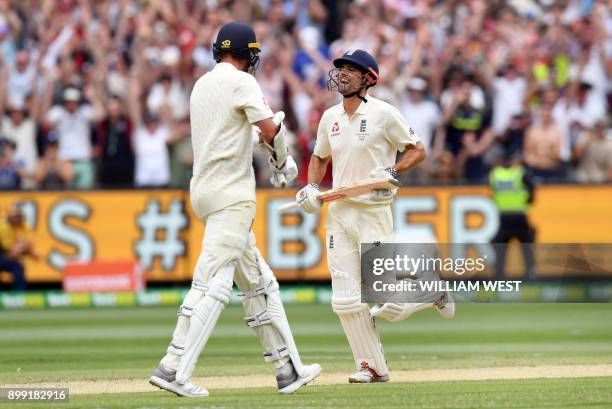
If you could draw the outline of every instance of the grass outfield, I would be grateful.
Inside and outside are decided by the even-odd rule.
[[[433,310],[420,313],[401,323],[378,322],[391,370],[404,370],[576,364],[612,364],[612,304],[460,304],[456,319],[448,322],[441,320]],[[145,381],[164,352],[175,323],[176,308],[129,308],[121,309],[46,310],[38,311],[0,311],[0,385],[36,382],[57,383],[58,388],[65,381],[139,378]],[[279,397],[272,388],[211,390],[211,398],[197,402],[176,398],[154,389],[147,393],[88,395],[72,395],[70,407],[130,408],[197,407],[329,407],[372,407],[469,408],[612,407],[612,378],[581,378],[418,383],[391,383],[383,385],[347,385],[309,386],[295,396]],[[234,305],[226,310],[199,363],[195,376],[264,375],[271,378],[271,366],[263,362],[258,341],[242,321],[242,308]],[[325,373],[350,373],[353,369],[352,358],[338,321],[328,306],[295,305],[286,307],[303,359],[307,362],[320,362]]]
[[[538,380],[508,382],[504,381],[468,382],[406,384],[387,384],[308,387],[293,395],[283,396],[276,395],[273,388],[211,391],[211,396],[201,400],[180,399],[163,392],[72,396],[69,403],[53,406],[60,408],[141,408],[145,409],[180,408],[240,408],[244,409],[293,408],[376,408],[381,409],[396,408],[434,409],[453,408],[571,408],[608,409],[612,407],[612,390],[609,377],[589,379]],[[49,408],[49,403],[30,406],[35,409]]]

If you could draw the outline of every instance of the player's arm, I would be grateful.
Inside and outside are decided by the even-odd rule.
[[[328,165],[331,160],[331,156],[329,156],[322,158],[314,154],[313,154],[309,162],[308,171],[308,183],[320,184],[324,177],[326,173]]]
[[[273,186],[284,188],[296,178],[298,173],[297,165],[289,152],[286,140],[286,128],[282,121],[285,115],[283,111],[278,111],[273,117],[258,121],[254,125],[260,129],[259,136],[260,141],[270,154],[269,162],[271,175],[270,180]]]
[[[243,110],[250,124],[259,128],[259,138],[270,154],[271,183],[277,187],[284,187],[297,177],[298,171],[294,160],[288,153],[288,148],[286,140],[286,128],[283,122],[285,115],[282,111],[273,114],[265,99],[259,86],[253,76],[246,74],[241,77],[240,82],[234,90],[234,98],[237,108]]]
[[[387,142],[397,151],[403,152],[399,160],[392,166],[378,166],[371,170],[370,177],[375,178],[385,178],[396,186],[400,185],[398,178],[398,174],[412,169],[421,163],[425,157],[425,150],[424,146],[411,127],[407,124],[402,115],[396,108],[390,106],[384,119]],[[391,200],[398,189],[375,189],[370,192],[370,200],[374,202],[387,202]]]
[[[285,140],[286,129],[283,123],[284,115],[283,111],[273,114],[270,108],[266,102],[260,87],[253,76],[245,74],[240,79],[238,85],[234,90],[234,100],[237,108],[243,110],[249,123],[258,127],[260,131],[260,141],[265,144],[270,151],[273,157],[274,163],[279,169],[283,167],[287,156],[287,146]]]
[[[285,116],[284,112],[279,111],[271,118],[267,118],[253,123],[261,129],[260,137],[261,141],[271,154],[271,164],[275,168],[279,170],[284,168],[289,155],[288,154],[288,148],[286,140],[286,128],[283,122]]]
[[[273,165],[278,169],[282,169],[285,165],[288,154],[288,150],[286,142],[286,129],[282,121],[285,115],[281,110],[274,115],[266,102],[260,87],[253,76],[246,74],[241,77],[238,85],[234,90],[234,100],[238,108],[244,111],[248,121],[253,125],[258,127],[260,131],[260,140],[270,152]]]
[[[274,122],[272,117],[256,122],[254,125],[260,129],[260,143],[265,143],[269,145],[273,145],[273,142],[279,131],[281,127],[281,124],[277,124]]]
[[[424,146],[412,128],[408,125],[400,112],[394,107],[390,107],[387,114],[385,128],[388,142],[399,152],[403,152],[400,158],[393,167],[389,169],[391,175],[394,176],[393,173],[399,174],[410,170],[422,163],[426,155]],[[379,177],[372,174],[371,177]]]
[[[331,160],[331,148],[327,133],[326,115],[324,114],[320,121],[317,134],[317,138],[314,151],[309,162],[308,171],[308,184],[296,193],[296,201],[302,210],[308,213],[316,213],[321,210],[322,204],[317,197],[319,193],[319,184],[325,175],[328,165]]]
[[[412,144],[407,144],[403,153],[400,158],[393,167],[397,173],[402,173],[410,170],[414,168],[424,161],[426,155],[424,146],[420,141],[414,145]]]
[[[424,146],[420,141],[415,143],[410,143],[405,146],[404,151],[399,160],[390,168],[378,167],[372,170],[370,174],[371,177],[381,177],[389,179],[393,183],[399,186],[398,175],[414,168],[424,161],[426,155]],[[391,199],[397,190],[375,189],[370,194],[370,199],[374,201],[385,201]]]

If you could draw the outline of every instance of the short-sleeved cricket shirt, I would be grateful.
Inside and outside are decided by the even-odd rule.
[[[237,69],[231,64],[222,62],[216,65],[214,69],[200,78],[195,85],[190,98],[190,116],[194,156],[193,175],[190,188],[192,205],[196,215],[200,218],[233,204],[243,201],[255,201],[255,179],[252,164],[253,149],[251,137],[252,128],[251,124],[273,116],[271,109],[265,101],[261,89],[252,75]]]
[[[420,140],[397,108],[385,102],[367,95],[367,103],[363,101],[350,119],[341,103],[326,110],[322,117],[319,125],[314,154],[322,158],[332,156],[333,188],[338,188],[369,177],[371,171],[378,166],[390,167],[395,164],[397,152],[402,152],[408,144],[416,145]],[[347,200],[362,203],[370,203],[367,195]]]

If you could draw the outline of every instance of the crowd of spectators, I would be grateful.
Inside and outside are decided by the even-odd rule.
[[[192,163],[189,122],[189,92],[197,79],[215,66],[211,46],[219,26],[235,19],[253,24],[262,47],[262,60],[257,76],[271,109],[286,111],[292,135],[292,152],[304,171],[315,143],[318,121],[325,109],[340,100],[325,88],[332,60],[350,48],[362,48],[377,56],[382,78],[370,93],[398,107],[425,145],[429,155],[425,165],[404,177],[407,184],[483,183],[491,166],[509,156],[524,162],[542,182],[612,182],[612,139],[609,116],[612,87],[612,1],[574,0],[353,0],[54,0],[0,0],[0,189],[167,187],[188,187]],[[258,152],[254,161],[260,186],[268,186],[265,154]],[[298,183],[306,183],[303,171]]]

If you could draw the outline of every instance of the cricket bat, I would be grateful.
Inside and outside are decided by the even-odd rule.
[[[399,187],[398,185],[385,178],[368,178],[357,181],[352,184],[347,186],[329,190],[319,193],[316,197],[323,203],[366,194],[373,190],[380,189],[388,190]],[[284,211],[300,207],[297,202],[292,202],[279,207],[279,210]]]

